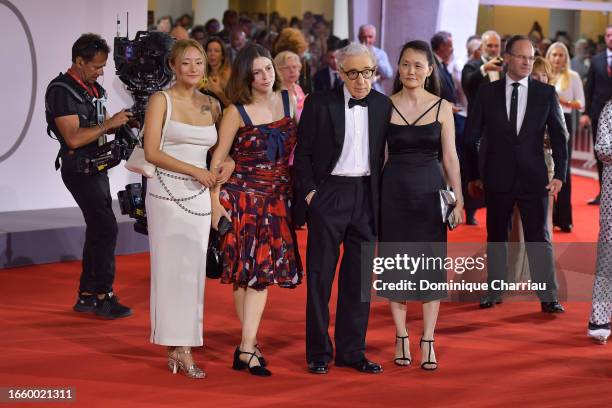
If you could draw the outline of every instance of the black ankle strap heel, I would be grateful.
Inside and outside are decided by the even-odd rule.
[[[396,334],[396,344],[398,339],[399,341],[400,339],[402,346],[402,357],[397,357],[394,359],[394,363],[399,366],[409,366],[411,363],[411,358],[406,355],[406,351],[404,345],[404,341],[405,339],[409,339],[409,336],[397,336]]]
[[[419,346],[422,350],[422,343],[427,343],[429,347],[427,361],[426,361],[421,364],[421,368],[428,371],[432,371],[437,369],[438,367],[438,363],[431,360],[431,355],[433,347],[433,342],[434,344],[435,340],[426,340],[422,338],[421,337]]]

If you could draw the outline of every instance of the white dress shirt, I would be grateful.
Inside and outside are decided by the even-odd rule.
[[[518,88],[518,95],[517,118],[517,134],[519,133],[525,116],[526,108],[527,104],[528,88],[528,77],[523,78],[519,81],[516,81],[510,78],[510,76],[506,75],[506,103],[507,115],[510,119],[510,111],[511,97],[513,89],[512,83],[518,82],[520,86]]]
[[[349,99],[352,98],[346,86],[343,86],[344,96],[345,130],[344,141],[341,154],[331,174],[339,176],[366,176],[370,175],[369,157],[368,112],[368,108],[356,105],[349,109],[348,106]]]

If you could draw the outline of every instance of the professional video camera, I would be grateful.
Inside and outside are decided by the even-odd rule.
[[[168,63],[168,57],[174,41],[169,35],[159,32],[138,31],[133,41],[126,37],[117,36],[114,40],[114,59],[117,77],[126,85],[134,100],[134,104],[130,109],[138,123],[142,126],[149,97],[154,93],[163,89],[172,80],[172,72]],[[128,215],[136,220],[134,227],[136,232],[147,234],[147,224],[145,204],[146,186],[146,179],[141,183],[126,184],[126,190],[118,192],[118,197],[122,213]],[[116,138],[134,140],[141,143],[129,127],[125,126],[120,129]]]
[[[135,231],[147,235],[148,231],[144,196],[141,183],[134,183],[126,185],[125,190],[118,192],[118,198],[122,215],[127,213],[130,217],[137,220],[134,226]]]
[[[162,89],[170,82],[173,75],[168,63],[169,53],[174,41],[167,33],[157,32],[138,31],[133,41],[125,37],[115,37],[114,42],[114,60],[116,68],[116,73],[120,80],[126,85],[134,100],[134,104],[130,110],[142,125],[149,96]]]

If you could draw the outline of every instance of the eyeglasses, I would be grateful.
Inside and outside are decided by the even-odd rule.
[[[351,80],[356,80],[360,74],[365,79],[369,79],[374,75],[376,71],[376,67],[372,68],[368,68],[360,71],[356,70],[352,70],[346,71],[343,68],[342,70],[347,77]]]
[[[510,54],[510,55],[523,61],[528,61],[526,62],[533,63],[535,60],[535,56],[530,56],[515,54]]]

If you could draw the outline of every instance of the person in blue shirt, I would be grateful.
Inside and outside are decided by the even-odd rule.
[[[359,42],[370,48],[376,58],[377,72],[372,84],[372,88],[378,92],[385,93],[383,81],[393,77],[393,71],[386,52],[383,50],[374,46],[376,39],[376,28],[370,24],[366,24],[359,27],[358,36]]]

